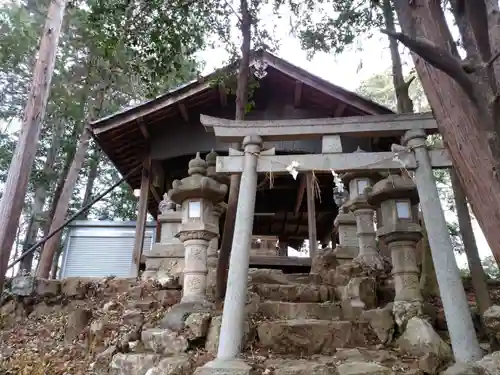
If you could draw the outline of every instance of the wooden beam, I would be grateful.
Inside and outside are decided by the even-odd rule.
[[[300,107],[301,104],[302,92],[303,85],[302,82],[297,80],[295,83],[294,100],[294,106],[296,107]]]
[[[299,162],[298,172],[315,171],[315,173],[331,173],[331,168],[337,172],[360,171],[388,171],[390,170],[399,171],[402,167],[401,163],[393,159],[395,154],[391,152],[365,152],[361,153],[316,154],[302,155],[289,155],[259,156],[257,164],[257,173],[264,173],[272,171],[273,174],[285,174],[290,173],[285,169],[294,161]],[[222,173],[242,173],[244,156],[235,156],[217,157],[216,171]],[[429,151],[432,168],[450,168],[452,164],[447,151],[443,149]],[[417,167],[414,155],[410,153],[399,155],[399,159],[405,163],[406,169],[413,170]]]
[[[294,211],[294,215],[298,215],[303,199],[306,188],[306,178],[303,174],[300,177],[300,182],[299,189],[297,195],[296,203]]]
[[[144,137],[147,141],[150,139],[150,135],[146,127],[142,118],[138,118],[137,121],[137,122],[139,125],[140,130]]]
[[[213,117],[205,115],[200,115],[200,121],[208,131],[213,131],[220,140],[226,142],[239,142],[246,136],[259,135],[266,141],[272,141],[295,140],[313,138],[320,138],[324,135],[336,134],[341,135],[352,135],[357,137],[392,136],[400,136],[407,130],[423,129],[430,134],[437,132],[437,124],[431,113],[423,114],[403,114],[368,116],[358,116],[334,118],[303,119],[287,120],[271,120],[239,121]]]
[[[141,182],[140,195],[139,199],[137,221],[136,220],[135,240],[133,254],[133,262],[137,276],[138,276],[140,263],[144,242],[145,230],[147,215],[148,197],[150,189],[150,175],[151,159],[149,156],[143,163]]]
[[[314,188],[314,179],[312,173],[306,173],[306,187],[307,205],[308,223],[309,245],[309,254],[312,259],[316,253],[317,243],[316,217],[315,203]]]
[[[334,117],[342,117],[346,108],[347,108],[347,104],[345,103],[340,103],[336,108],[334,113]]]
[[[224,84],[225,83],[220,83],[219,86],[219,91],[220,103],[222,107],[226,107],[227,105],[227,89]]]
[[[183,119],[186,123],[189,123],[189,117],[188,112],[186,107],[183,103],[179,103],[178,106],[180,112]]]
[[[162,199],[161,199],[160,195],[156,189],[157,188],[152,185],[150,185],[150,191],[154,198],[157,203],[160,203]]]
[[[190,89],[185,91],[181,88],[179,93],[171,93],[167,94],[163,97],[145,103],[137,107],[126,110],[117,114],[116,113],[91,123],[94,134],[98,135],[99,134],[116,128],[124,124],[145,116],[156,112],[164,108],[179,102],[191,96],[211,88],[212,84],[210,80],[203,83],[197,83]]]

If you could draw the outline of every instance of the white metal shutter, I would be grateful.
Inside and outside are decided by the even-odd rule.
[[[133,226],[129,227],[85,227],[79,226],[70,229],[67,242],[65,248],[63,261],[60,278],[73,277],[106,277],[110,276],[123,277],[136,277],[132,259],[133,253],[135,229]],[[146,230],[143,249],[145,252],[149,251],[152,245],[154,231],[149,228]]]

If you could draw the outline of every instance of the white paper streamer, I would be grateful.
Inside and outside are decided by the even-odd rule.
[[[298,174],[297,168],[298,168],[300,164],[296,161],[292,161],[292,163],[286,167],[286,170],[291,174],[294,179],[296,179]]]

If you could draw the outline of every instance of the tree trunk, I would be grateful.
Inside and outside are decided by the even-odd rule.
[[[225,295],[229,262],[234,233],[234,229],[241,174],[231,174],[228,205],[225,217],[224,228],[221,243],[216,274],[216,298],[223,299]],[[244,120],[248,96],[248,82],[250,53],[251,35],[251,17],[247,0],[241,0],[240,6],[241,18],[241,31],[243,39],[241,48],[242,54],[239,67],[239,72],[237,85],[236,106],[235,120]],[[239,144],[233,147],[239,148]]]
[[[60,197],[57,203],[55,213],[48,234],[54,231],[61,226],[64,222],[77,179],[83,163],[90,139],[91,133],[89,128],[86,126],[79,140],[78,146]],[[54,256],[56,253],[60,244],[60,235],[55,235],[47,241],[43,247],[37,272],[37,276],[43,278],[48,278],[50,273]]]
[[[37,61],[34,69],[33,78],[23,118],[22,130],[13,156],[0,205],[0,215],[2,222],[0,229],[0,290],[3,289],[4,278],[13,244],[16,236],[16,230],[24,204],[24,200],[28,187],[28,180],[34,161],[42,123],[44,119],[55,62],[58,42],[61,32],[62,22],[66,5],[66,0],[52,0],[49,5],[46,22],[41,40]]]
[[[458,177],[452,168],[450,172],[452,185],[455,199],[455,203],[458,219],[460,231],[471,275],[473,285],[479,310],[482,316],[484,311],[490,307],[492,302],[489,293],[484,270],[482,266],[471,222],[471,218],[467,204],[467,201]]]
[[[55,128],[53,137],[50,149],[48,151],[46,160],[42,172],[42,178],[46,179],[40,186],[36,188],[34,198],[31,216],[30,216],[23,246],[23,252],[27,250],[36,243],[37,237],[42,223],[49,218],[42,218],[47,197],[50,183],[48,180],[52,179],[54,172],[54,165],[61,142],[61,138],[64,127],[58,123]],[[31,272],[34,254],[32,251],[21,260],[19,272]]]
[[[393,81],[397,102],[398,113],[414,113],[414,106],[409,94],[409,87],[413,80],[412,78],[405,82],[403,73],[402,64],[397,41],[389,36],[389,43],[391,55]],[[423,237],[417,248],[421,250],[420,258],[422,264],[420,282],[420,287],[424,296],[439,296],[439,290],[433,260],[431,254],[423,217],[421,217],[420,222],[422,226],[422,231]],[[395,32],[395,28],[394,15],[390,0],[383,0],[383,9],[385,26],[388,31]]]
[[[469,81],[454,55],[454,44],[438,0],[424,0],[409,2],[405,0],[397,0],[395,3],[402,31],[407,35],[393,35],[413,50],[413,58],[424,89],[437,121],[439,131],[443,137],[454,163],[459,178],[479,222],[484,231],[497,262],[500,261],[500,232],[497,227],[500,220],[500,182],[498,178],[499,160],[496,158],[499,138],[495,135],[495,124],[488,110],[483,109],[488,101],[479,99],[474,101],[473,95],[481,95],[475,82]],[[466,89],[470,86],[472,91]],[[431,42],[432,46],[425,42]],[[424,56],[418,56],[415,52]]]
[[[82,203],[82,207],[88,204],[92,199],[92,193],[95,181],[97,177],[100,158],[100,150],[96,147],[89,162],[88,170],[89,168],[84,198]],[[81,220],[87,220],[89,211],[85,211],[81,216]]]

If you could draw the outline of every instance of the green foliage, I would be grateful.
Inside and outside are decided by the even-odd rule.
[[[293,31],[300,39],[302,48],[311,55],[318,51],[340,53],[348,46],[352,44],[357,37],[362,36],[367,39],[372,36],[373,31],[383,25],[382,13],[378,7],[372,5],[372,1],[358,0],[325,0],[315,1],[275,0],[275,9],[284,5],[288,6],[294,16],[291,22]]]
[[[500,270],[495,259],[494,260],[493,256],[487,256],[489,257],[485,257],[482,261],[482,265],[485,272],[490,278],[496,279],[500,279]]]

